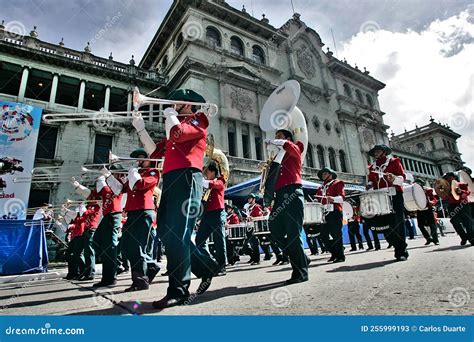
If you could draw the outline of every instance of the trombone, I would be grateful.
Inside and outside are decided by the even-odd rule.
[[[217,114],[218,108],[216,104],[210,103],[204,103],[184,101],[176,101],[149,97],[142,95],[137,87],[135,87],[133,93],[133,111],[125,111],[111,112],[102,110],[98,112],[85,112],[65,113],[43,114],[43,121],[46,123],[65,122],[74,121],[99,121],[108,120],[110,121],[129,120],[133,117],[131,115],[139,112],[140,107],[147,105],[160,105],[160,109],[151,111],[149,113],[159,112],[157,113],[163,115],[163,111],[162,106],[168,106],[189,105],[201,107],[199,111],[204,113],[209,116],[213,116]],[[142,118],[148,118],[153,117],[153,115],[146,115]],[[177,114],[180,116],[187,116],[192,114]]]

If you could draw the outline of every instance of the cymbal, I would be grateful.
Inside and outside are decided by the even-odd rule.
[[[434,187],[436,194],[443,199],[447,199],[448,198],[450,193],[451,193],[451,189],[447,180],[443,179],[437,179],[435,182]]]

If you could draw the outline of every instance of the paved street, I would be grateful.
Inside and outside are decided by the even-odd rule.
[[[311,257],[310,272],[310,281],[302,284],[286,286],[282,283],[290,276],[290,266],[271,266],[272,261],[264,261],[258,266],[248,266],[245,259],[228,270],[227,276],[215,278],[210,289],[204,295],[197,297],[187,306],[177,307],[160,312],[152,310],[151,302],[160,298],[165,294],[168,279],[159,275],[148,291],[129,293],[122,292],[131,283],[129,274],[120,275],[117,287],[92,291],[92,282],[71,282],[61,279],[66,269],[55,270],[49,275],[52,279],[26,281],[1,285],[0,305],[1,315],[117,315],[144,314],[197,315],[412,315],[474,315],[474,247],[460,246],[458,236],[450,234],[440,240],[441,246],[424,246],[424,239],[409,240],[410,259],[406,262],[393,262],[393,250],[387,250],[385,241],[380,251],[360,251],[347,253],[346,263],[327,264],[328,254]],[[195,291],[200,281],[194,280],[190,290]]]

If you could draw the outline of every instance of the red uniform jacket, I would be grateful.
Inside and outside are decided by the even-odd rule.
[[[127,199],[125,207],[126,212],[137,210],[155,210],[155,205],[153,195],[153,191],[155,187],[159,181],[159,170],[151,168],[144,170],[139,170],[142,179],[136,182],[133,190],[129,188],[128,182],[125,183],[122,192],[127,192]]]
[[[207,128],[209,124],[207,116],[202,113],[198,113],[186,117],[180,124],[173,127],[170,132],[170,139],[158,143],[157,147],[151,156],[152,159],[161,158],[164,151],[164,157],[163,174],[179,169],[192,168],[202,170],[203,164],[203,159],[206,147]],[[163,144],[166,145],[163,152]]]
[[[380,168],[379,171],[386,173],[391,173],[397,176],[401,176],[406,179],[405,171],[399,158],[391,157],[387,165],[384,168],[383,165],[387,160],[388,157],[384,156],[376,160],[375,165],[373,164],[369,165],[369,173],[368,177],[369,181],[373,183],[373,189],[380,189],[395,186],[397,192],[403,192],[402,186],[394,185],[388,179],[387,174],[380,178],[378,173],[375,173],[376,168]]]
[[[263,209],[261,205],[257,204],[256,204],[251,208],[250,213],[250,217],[259,217],[263,216]]]
[[[463,202],[467,202],[470,192],[466,183],[459,182],[458,185],[462,192],[461,193],[459,196],[459,200],[455,200],[451,194],[448,197],[448,204],[455,204],[453,205],[459,204]]]
[[[359,207],[355,206],[352,206],[353,210],[353,214],[352,221],[356,222],[360,222],[361,221],[361,217],[359,211]]]
[[[85,225],[84,214],[83,216],[75,218],[70,226],[71,226],[70,237],[71,240],[77,237],[79,237],[83,235],[85,229]]]
[[[232,214],[227,216],[227,224],[236,224],[240,223],[240,221],[238,215],[236,213],[232,213]]]
[[[117,197],[114,193],[109,186],[104,186],[98,194],[98,195],[102,200],[102,210],[103,216],[104,216],[110,213],[118,213],[122,212],[122,202],[121,204],[123,194],[121,192]]]
[[[225,181],[223,177],[219,177],[209,181],[209,189],[212,189],[208,199],[206,207],[206,212],[222,209],[225,207],[224,200]]]
[[[425,187],[423,188],[427,199],[427,207],[430,208],[434,207],[438,202],[438,200],[434,194],[434,190],[431,188],[425,188]]]
[[[285,186],[295,184],[302,184],[301,173],[301,169],[302,165],[301,160],[301,156],[304,150],[304,145],[299,140],[295,143],[288,141],[283,145],[283,148],[286,152],[282,160],[281,164],[280,173],[278,176],[275,186],[275,191],[277,191]]]
[[[93,205],[87,205],[86,207],[87,209],[83,216],[85,226],[83,227],[86,229],[93,229],[97,228],[100,220],[101,211],[101,207],[100,206],[96,204],[91,204]]]
[[[317,189],[316,196],[332,196],[330,197],[342,196],[343,200],[345,199],[344,183],[342,180],[336,179],[335,180],[327,181],[320,187]],[[323,204],[329,204],[327,197],[315,197],[319,202]],[[336,211],[342,212],[342,203],[333,203],[334,209]]]

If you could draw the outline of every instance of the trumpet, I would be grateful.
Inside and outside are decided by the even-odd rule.
[[[34,184],[47,183],[57,183],[66,182],[70,181],[71,177],[77,177],[84,181],[92,181],[95,179],[85,175],[79,175],[76,173],[72,174],[59,174],[45,175],[37,176],[39,175],[34,175],[30,177],[18,177],[13,179],[13,183],[30,183]]]
[[[133,93],[133,111],[120,111],[116,112],[106,111],[102,109],[98,112],[87,112],[65,113],[44,114],[43,121],[46,123],[62,122],[79,121],[94,121],[107,119],[111,121],[130,120],[132,119],[132,114],[139,112],[140,107],[147,105],[159,105],[161,109],[150,111],[150,113],[158,112],[158,115],[163,115],[163,106],[191,105],[200,107],[199,111],[204,113],[209,116],[213,116],[217,114],[218,108],[216,104],[210,103],[203,103],[183,101],[176,101],[149,97],[142,95],[137,87],[135,87]],[[147,115],[142,118],[148,118],[153,117],[153,115]],[[178,114],[182,116],[192,115],[190,114]]]
[[[66,206],[68,206],[76,204],[86,204],[84,205],[91,204],[101,204],[102,202],[102,200],[73,200],[67,199],[65,202]]]

